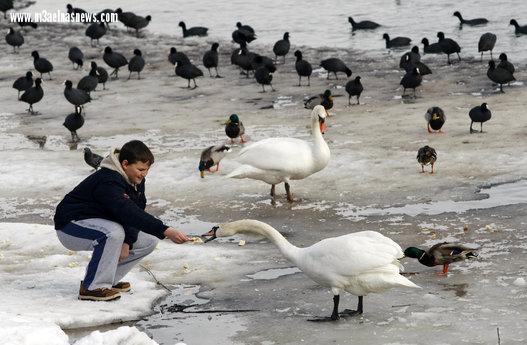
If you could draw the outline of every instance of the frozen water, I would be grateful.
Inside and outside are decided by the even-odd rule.
[[[429,203],[411,204],[399,207],[392,207],[380,209],[376,208],[358,208],[354,210],[343,208],[339,209],[339,214],[350,219],[376,215],[382,215],[403,214],[411,216],[415,216],[421,214],[434,215],[451,212],[460,213],[475,209],[485,209],[500,206],[527,203],[527,180],[521,180],[513,183],[505,183],[494,186],[482,188],[478,193],[484,195],[484,199],[461,201],[446,200]]]

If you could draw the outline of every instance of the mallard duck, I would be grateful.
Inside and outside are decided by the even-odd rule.
[[[401,247],[391,239],[375,231],[363,231],[336,237],[324,239],[306,248],[299,248],[288,242],[276,229],[265,223],[255,220],[246,219],[218,225],[202,236],[211,236],[206,242],[217,237],[226,237],[245,232],[258,234],[264,236],[274,243],[285,258],[295,265],[310,278],[320,285],[331,289],[333,296],[333,310],[330,317],[318,318],[309,321],[334,321],[339,319],[341,315],[353,316],[363,314],[363,296],[372,293],[379,293],[394,287],[404,287],[421,288],[399,273],[404,269],[397,259],[404,257]],[[345,310],[340,314],[338,310],[340,294],[345,291],[358,296],[358,303],[357,310]]]
[[[445,115],[443,110],[439,107],[434,106],[428,109],[425,115],[425,118],[427,122],[427,128],[429,133],[433,133],[433,131],[438,131],[436,132],[443,133],[441,129],[444,124],[446,120],[446,115]]]
[[[424,173],[424,166],[430,164],[431,166],[431,174],[435,173],[434,172],[434,165],[436,161],[437,157],[437,154],[434,148],[430,147],[427,145],[423,147],[422,147],[418,150],[417,157],[417,161],[421,164],[422,168],[422,173]]]
[[[409,247],[405,249],[404,254],[406,257],[417,258],[420,263],[426,266],[431,267],[439,265],[443,265],[443,269],[442,274],[448,274],[449,263],[460,261],[471,258],[477,257],[476,248],[470,248],[460,244],[444,242],[435,245],[426,251],[415,247]]]
[[[215,146],[211,146],[202,151],[201,155],[198,170],[199,168],[201,178],[204,178],[204,173],[206,169],[210,172],[217,172],[219,169],[220,162],[226,155],[230,151],[230,147],[223,145],[217,145]],[[212,171],[209,169],[215,165],[217,166],[216,170]]]
[[[234,143],[234,139],[238,137],[240,137],[240,142],[243,143],[245,142],[243,136],[245,132],[245,129],[237,114],[231,114],[227,122],[225,124],[225,132],[227,136],[231,139],[231,143]]]
[[[333,97],[330,90],[328,89],[329,90],[325,90],[323,94],[318,94],[320,95],[313,96],[304,101],[304,108],[309,109],[313,109],[317,105],[322,105],[326,111],[327,115],[330,116],[329,111],[333,106]]]
[[[275,185],[284,182],[288,201],[293,203],[293,199],[290,189],[290,181],[303,179],[325,168],[329,162],[330,156],[330,150],[322,135],[325,130],[325,121],[327,114],[322,105],[316,105],[311,114],[311,127],[312,131],[311,142],[295,138],[269,138],[256,142],[240,151],[236,160],[242,165],[226,176],[230,178],[248,178],[262,181],[271,185],[272,203],[275,197]]]

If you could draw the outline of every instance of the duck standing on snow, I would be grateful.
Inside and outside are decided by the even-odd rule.
[[[447,62],[449,66],[451,63],[449,56],[451,54],[456,53],[458,57],[458,60],[461,61],[460,55],[459,54],[461,49],[457,42],[449,38],[445,38],[445,36],[443,32],[438,32],[437,35],[438,39],[438,43],[441,48],[443,53],[447,54]]]
[[[421,164],[422,170],[421,172],[424,173],[424,166],[430,164],[431,166],[431,172],[429,173],[433,174],[434,172],[434,165],[437,159],[437,154],[434,148],[430,147],[427,145],[423,147],[422,147],[418,150],[417,157],[417,161]]]
[[[279,40],[275,43],[273,47],[273,51],[275,55],[275,62],[277,61],[278,57],[279,56],[283,56],[283,62],[285,65],[285,58],[290,49],[289,32],[285,32],[283,36],[283,39]]]
[[[500,68],[506,69],[507,70],[512,74],[514,74],[515,70],[515,69],[514,65],[510,62],[509,63],[508,58],[506,54],[505,53],[501,53],[499,56],[500,63],[499,63],[497,67]]]
[[[219,169],[220,162],[230,150],[230,147],[223,145],[217,145],[215,146],[211,146],[206,149],[202,151],[201,155],[198,170],[199,168],[201,178],[204,178],[206,169],[210,172],[217,172]],[[216,170],[212,171],[209,169],[215,165],[217,166]]]
[[[308,82],[307,86],[310,86],[310,77],[312,73],[312,67],[310,63],[308,61],[304,60],[302,54],[300,50],[296,50],[294,54],[296,58],[295,67],[296,70],[299,77],[299,81],[298,86],[301,86],[301,79],[303,76],[308,78]]]
[[[413,68],[413,69],[406,72],[406,73],[401,80],[399,84],[403,86],[403,95],[401,96],[405,96],[406,89],[408,88],[412,88],[414,92],[413,91],[413,96],[415,99],[416,95],[416,88],[420,86],[422,82],[422,75],[420,74],[420,70],[416,67]]]
[[[483,103],[479,106],[473,107],[469,112],[469,116],[471,120],[470,128],[470,132],[471,134],[478,131],[472,129],[472,126],[474,122],[479,122],[481,126],[480,129],[480,133],[483,133],[482,126],[483,123],[491,119],[492,114],[486,103]]]
[[[338,80],[337,72],[342,72],[346,74],[348,78],[349,77],[353,74],[352,73],[351,69],[347,67],[345,63],[341,60],[337,58],[330,58],[321,61],[320,66],[326,70],[327,72],[327,77],[328,81],[329,79],[330,72],[334,74],[336,79]]]
[[[444,133],[440,130],[444,124],[446,120],[446,116],[444,112],[440,107],[435,106],[428,109],[425,115],[425,118],[427,122],[427,128],[429,133],[434,133],[435,130],[439,133]]]
[[[25,76],[20,77],[15,80],[12,87],[18,90],[18,98],[20,98],[20,93],[21,91],[25,91],[33,86],[34,81],[33,80],[33,76],[31,71],[28,71]]]
[[[234,143],[234,139],[238,137],[240,137],[240,143],[244,143],[245,141],[243,137],[244,133],[245,133],[245,129],[237,114],[231,114],[229,118],[225,124],[225,132],[227,136],[231,139],[231,143]]]
[[[7,44],[12,46],[13,48],[13,53],[16,53],[16,50],[17,46],[20,50],[20,46],[24,44],[24,39],[23,35],[19,32],[14,30],[13,28],[9,28],[9,31],[5,38]]]
[[[516,80],[512,73],[508,70],[504,68],[496,67],[494,60],[489,60],[488,65],[489,67],[487,71],[487,77],[495,83],[499,84],[501,94],[504,93],[503,89],[503,85],[511,82],[512,81]]]
[[[274,203],[275,191],[275,185],[284,182],[288,201],[293,203],[293,198],[290,189],[290,181],[303,179],[325,168],[330,160],[330,150],[322,135],[325,130],[326,111],[322,105],[316,105],[311,114],[312,141],[310,142],[294,138],[268,138],[257,142],[241,150],[236,160],[242,165],[226,176],[232,178],[248,178],[262,181],[271,185],[271,196]]]
[[[357,105],[360,104],[359,98],[363,90],[363,87],[360,80],[361,80],[361,76],[356,76],[355,79],[348,81],[346,85],[345,84],[345,89],[349,96],[348,101],[348,105],[351,105],[350,101],[352,96],[356,96],[357,98]]]
[[[409,247],[405,249],[404,254],[406,257],[417,258],[420,263],[426,266],[431,267],[439,265],[443,265],[443,269],[442,274],[445,275],[448,273],[449,264],[478,256],[476,252],[477,248],[470,248],[460,244],[444,242],[443,243],[439,243],[433,246],[427,251],[414,247]]]
[[[109,66],[114,69],[110,76],[115,75],[115,78],[118,79],[118,74],[119,68],[126,66],[128,63],[127,59],[121,54],[112,50],[111,47],[107,46],[104,51],[103,58],[104,62]]]
[[[489,32],[482,34],[479,40],[478,45],[478,50],[481,54],[481,62],[483,58],[483,53],[486,51],[490,51],[490,56],[492,61],[493,59],[492,55],[492,51],[494,48],[495,44],[497,40],[497,36],[492,33]]]
[[[210,70],[211,68],[215,68],[216,74],[215,78],[222,78],[218,73],[217,66],[218,68],[218,63],[219,59],[218,52],[219,43],[215,42],[216,43],[213,43],[210,50],[206,52],[205,53],[203,57],[203,65],[208,69],[210,77],[213,77]]]
[[[71,133],[72,143],[76,143],[76,142],[80,141],[80,137],[78,136],[77,131],[79,129],[83,126],[84,122],[84,117],[79,113],[75,112],[70,114],[69,114],[65,119],[63,126],[67,128],[70,132]]]
[[[322,286],[330,288],[333,294],[333,310],[330,317],[318,318],[309,321],[334,321],[339,319],[341,315],[353,316],[363,314],[363,297],[370,293],[379,293],[394,287],[420,287],[398,273],[404,269],[397,259],[404,257],[401,247],[391,239],[375,231],[363,231],[332,238],[323,239],[309,247],[303,248],[296,247],[287,241],[276,229],[265,223],[255,220],[246,219],[218,225],[203,236],[211,236],[207,242],[214,238],[231,236],[241,232],[258,234],[266,237],[276,245],[284,257],[296,266],[311,279]],[[358,303],[357,310],[350,310],[338,311],[340,294],[345,291],[358,296]]]

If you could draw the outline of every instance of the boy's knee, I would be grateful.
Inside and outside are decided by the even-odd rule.
[[[156,237],[148,234],[144,234],[144,236],[141,241],[141,248],[140,248],[136,246],[135,249],[139,250],[139,249],[143,251],[144,253],[148,254],[155,250],[159,241],[160,240]]]
[[[158,242],[159,244],[159,239],[154,236],[150,236],[150,240],[148,246],[147,245],[147,250],[150,252],[154,251],[157,246]]]
[[[114,223],[114,224],[106,230],[110,230],[106,233],[107,241],[110,241],[118,243],[124,243],[125,233],[124,229],[120,224],[116,223]]]

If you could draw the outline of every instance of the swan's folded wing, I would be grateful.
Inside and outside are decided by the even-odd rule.
[[[384,267],[396,263],[400,253],[400,249],[388,242],[380,241],[374,237],[358,236],[351,236],[347,235],[339,237],[327,239],[319,242],[309,248],[308,260],[317,265],[321,265],[341,276],[352,276],[364,273]]]
[[[291,171],[295,171],[299,169],[305,169],[306,164],[311,164],[313,159],[311,145],[307,142],[303,140],[292,138],[269,138],[257,142],[245,148],[241,151],[236,159],[238,162],[249,165],[262,170]]]

